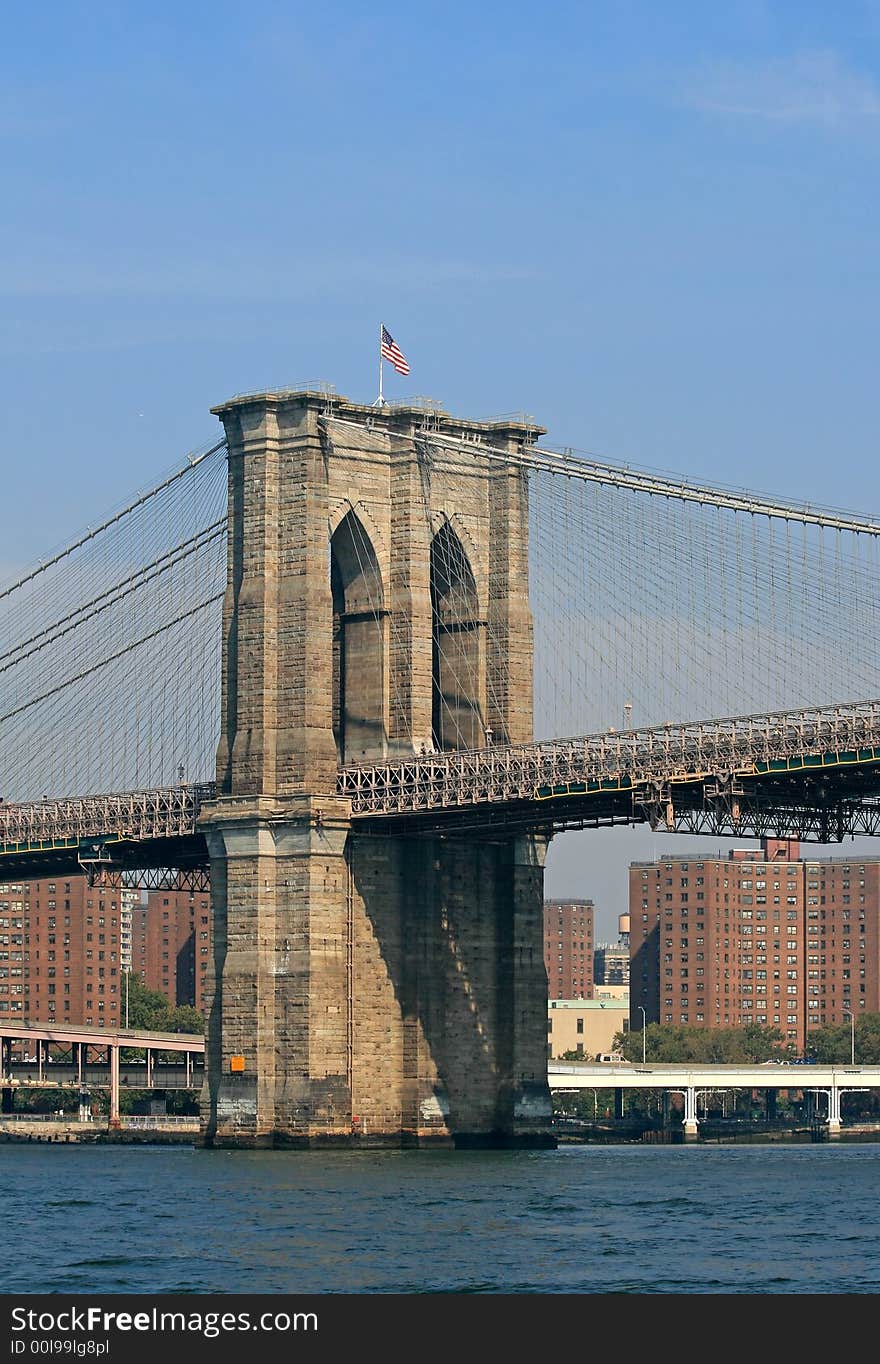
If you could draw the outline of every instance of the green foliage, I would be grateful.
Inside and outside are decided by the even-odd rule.
[[[167,1114],[191,1116],[198,1116],[200,1112],[200,1104],[198,1091],[183,1091],[168,1090],[166,1096]]]
[[[646,1060],[658,1062],[718,1064],[790,1059],[790,1051],[779,1028],[753,1024],[740,1028],[711,1028],[650,1023],[644,1037]],[[642,1061],[642,1029],[615,1034],[613,1048],[622,1052],[627,1061]]]
[[[37,1089],[31,1090],[20,1088],[15,1091],[14,1108],[16,1112],[40,1114],[55,1113],[63,1109],[69,1114],[76,1114],[79,1101],[76,1092],[69,1089]]]
[[[130,1029],[160,1032],[200,1034],[204,1032],[204,1022],[201,1014],[191,1006],[172,1006],[161,992],[149,990],[136,973],[129,973],[127,977],[128,1001],[128,1025]],[[126,987],[126,976],[123,974],[123,991]]]
[[[793,1060],[794,1052],[778,1028],[754,1024],[738,1028],[711,1028],[650,1023],[645,1033],[645,1053],[648,1061],[675,1063],[733,1064],[743,1062],[761,1063],[770,1060]],[[809,1033],[805,1054],[820,1063],[846,1063],[850,1061],[852,1044],[851,1025],[847,1022],[841,1025],[827,1025]],[[858,1016],[855,1026],[855,1064],[880,1064],[880,1012]],[[627,1061],[640,1062],[642,1058],[642,1030],[636,1029],[615,1035],[612,1049],[621,1051]]]
[[[572,1091],[555,1091],[552,1095],[553,1110],[557,1116],[572,1117],[583,1119],[602,1118],[613,1113],[615,1100],[613,1089],[591,1089]]]
[[[826,1025],[810,1033],[807,1044],[807,1054],[819,1063],[849,1063],[854,1049],[856,1064],[880,1064],[880,1013],[870,1013],[859,1016],[855,1021],[854,1038],[852,1024],[848,1021],[838,1025]]]
[[[198,1090],[137,1090],[121,1089],[119,1100],[120,1115],[126,1115],[148,1113],[153,1102],[158,1099],[165,1099],[166,1112],[170,1115],[198,1116],[200,1110]]]
[[[180,1005],[173,1010],[173,1026],[171,1031],[185,1033],[200,1034],[204,1033],[204,1021],[202,1015],[192,1005]]]
[[[752,1024],[737,1029],[649,1024],[647,1028],[644,1037],[646,1063],[695,1064],[761,1063],[768,1060],[793,1061],[796,1053],[778,1028]],[[552,1093],[554,1113],[560,1118],[607,1119],[614,1113],[614,1090],[598,1087]],[[819,1063],[849,1064],[852,1044],[851,1025],[847,1022],[842,1025],[828,1025],[809,1034],[805,1054]],[[803,1124],[808,1116],[805,1086],[809,1086],[809,1071],[792,1068],[792,1089],[777,1091],[775,1102],[777,1120]],[[758,1090],[731,1090],[724,1096],[713,1094],[707,1101],[710,1116],[755,1119],[763,1112],[763,1097],[756,1108],[754,1097]],[[861,1015],[855,1023],[855,1065],[880,1065],[880,1012]],[[662,1090],[628,1091],[625,1097],[625,1113],[628,1119],[640,1114],[653,1123],[661,1121]],[[865,1094],[854,1092],[844,1095],[844,1122],[865,1118],[876,1119],[880,1113],[880,1097],[873,1091]],[[616,1034],[610,1049],[621,1052],[627,1061],[641,1064],[643,1040],[641,1028]],[[593,1059],[570,1051],[562,1059],[587,1063]],[[672,1109],[680,1109],[680,1101],[673,1096]]]

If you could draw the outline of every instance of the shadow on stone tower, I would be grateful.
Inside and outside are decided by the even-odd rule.
[[[229,462],[228,576],[223,619],[223,691],[217,798],[201,815],[211,857],[213,953],[201,1143],[210,1146],[440,1145],[553,1146],[546,1056],[546,977],[542,948],[543,841],[479,826],[453,836],[363,833],[337,789],[338,766],[416,758],[421,754],[527,741],[532,738],[532,627],[528,596],[528,485],[520,465],[479,455],[479,443],[515,453],[543,432],[529,423],[472,423],[418,407],[367,408],[315,391],[241,396],[215,409],[226,430]]]

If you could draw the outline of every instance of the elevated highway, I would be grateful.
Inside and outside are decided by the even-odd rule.
[[[203,1035],[152,1032],[141,1030],[97,1029],[79,1026],[31,1023],[19,1024],[0,1023],[0,1082],[4,1112],[11,1108],[11,1097],[16,1088],[70,1088],[80,1090],[97,1087],[110,1089],[110,1126],[119,1125],[119,1089],[189,1089],[201,1087],[204,1072],[205,1042]]]
[[[699,1096],[710,1092],[738,1089],[793,1090],[817,1091],[827,1097],[827,1121],[830,1131],[840,1130],[840,1096],[847,1091],[880,1090],[880,1065],[867,1065],[768,1063],[715,1064],[711,1065],[656,1063],[574,1063],[548,1062],[548,1078],[551,1091],[575,1091],[579,1089],[658,1090],[683,1096],[685,1134],[695,1135],[698,1129],[697,1102]]]

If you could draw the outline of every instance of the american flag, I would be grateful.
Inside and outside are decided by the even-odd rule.
[[[381,332],[380,354],[382,358],[388,360],[399,373],[406,375],[410,373],[408,362],[388,331],[383,324]]]

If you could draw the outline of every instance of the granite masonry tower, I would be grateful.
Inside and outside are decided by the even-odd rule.
[[[214,409],[227,431],[229,472],[228,576],[223,618],[222,720],[217,762],[218,795],[201,816],[211,858],[213,945],[201,1144],[228,1147],[360,1145],[553,1145],[546,1057],[546,977],[542,945],[543,847],[542,840],[476,828],[466,834],[362,833],[336,788],[339,765],[390,762],[426,751],[525,741],[532,738],[532,627],[528,594],[528,486],[521,465],[479,456],[477,441],[513,454],[543,433],[526,422],[469,423],[428,407],[365,407],[312,390],[240,396]]]

